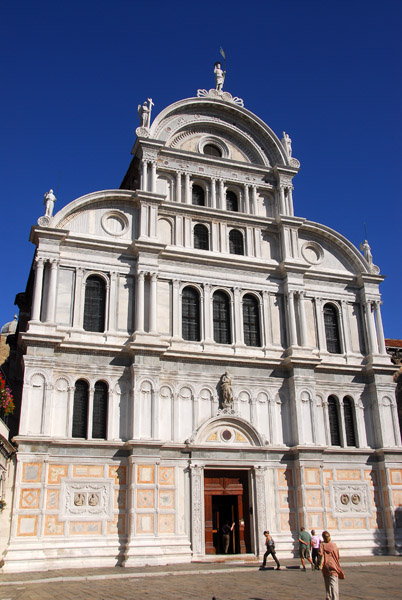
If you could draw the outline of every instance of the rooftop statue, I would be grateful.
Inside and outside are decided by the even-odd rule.
[[[152,106],[154,105],[151,98],[148,98],[142,105],[138,105],[138,117],[140,120],[140,127],[148,129],[150,127],[151,115]]]
[[[219,61],[214,64],[214,70],[216,82],[216,90],[218,91],[222,91],[226,73],[226,71],[223,71],[221,67],[221,63]]]
[[[47,217],[51,218],[53,214],[54,204],[56,200],[56,198],[54,194],[52,189],[50,189],[49,192],[45,193],[44,197],[45,213],[45,217]]]
[[[292,154],[292,141],[289,135],[285,132],[283,132],[283,137],[281,141],[284,148],[286,152],[288,157],[291,158]]]
[[[373,259],[370,246],[367,240],[364,240],[364,244],[360,243],[360,249],[363,253],[364,257],[369,265],[369,269],[371,273],[378,274],[380,271],[379,267],[373,263]]]

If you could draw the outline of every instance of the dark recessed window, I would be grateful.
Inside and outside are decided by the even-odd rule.
[[[89,389],[88,383],[84,380],[78,380],[75,384],[73,411],[72,437],[77,438],[87,438],[87,433],[88,409]]]
[[[216,291],[213,296],[213,321],[214,341],[223,344],[231,344],[231,330],[230,307],[230,301],[228,295],[220,291]]]
[[[248,346],[253,346],[257,347],[261,345],[260,340],[259,305],[257,299],[252,295],[248,294],[243,297],[243,319],[244,343]]]
[[[93,408],[92,437],[96,439],[106,439],[107,435],[107,415],[108,393],[108,385],[102,381],[97,381],[94,389]]]
[[[244,255],[244,251],[243,234],[238,230],[232,229],[229,234],[229,251],[231,254]]]
[[[326,339],[327,349],[328,352],[333,353],[340,354],[341,350],[338,320],[338,312],[336,308],[331,304],[326,304],[323,309],[324,317],[324,322]]]
[[[330,396],[328,399],[328,412],[330,433],[331,445],[336,446],[341,446],[340,439],[339,414],[338,411],[338,402],[335,396]]]
[[[87,278],[85,288],[85,299],[83,324],[84,330],[95,332],[103,332],[105,328],[106,287],[104,279],[98,276],[91,276]]]
[[[198,291],[190,286],[184,288],[182,292],[182,336],[184,340],[193,341],[200,341],[200,299]]]
[[[238,200],[237,196],[234,191],[228,190],[226,193],[226,207],[228,211],[231,211],[238,212]]]
[[[204,206],[205,204],[205,195],[204,190],[201,186],[194,184],[192,187],[192,204],[195,205],[200,206]]]
[[[206,144],[203,149],[203,153],[210,156],[217,157],[221,157],[222,153],[220,149],[216,146],[212,144]]]
[[[351,398],[345,397],[343,400],[344,412],[345,430],[346,438],[346,442],[347,446],[356,446],[356,440],[354,418],[354,411],[353,402]]]
[[[209,232],[206,226],[201,224],[197,224],[194,228],[194,248],[198,249],[209,250]]]

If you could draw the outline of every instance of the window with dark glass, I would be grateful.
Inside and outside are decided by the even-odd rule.
[[[72,437],[77,438],[87,438],[88,409],[89,391],[88,383],[84,380],[78,380],[75,384],[73,410]]]
[[[259,310],[259,305],[257,299],[252,295],[248,294],[243,297],[242,305],[243,303],[243,320],[244,342],[247,346],[260,346],[260,333]]]
[[[226,344],[230,344],[232,340],[231,337],[230,301],[226,293],[218,291],[213,294],[213,319],[214,341],[218,343]]]
[[[209,232],[206,226],[201,224],[197,224],[194,228],[194,248],[198,249],[209,250]]]
[[[344,414],[345,428],[346,442],[347,446],[356,446],[356,440],[355,427],[353,402],[351,398],[345,397],[343,400]]]
[[[244,255],[244,250],[243,233],[238,230],[232,229],[229,234],[229,253],[239,255]]]
[[[333,396],[328,397],[328,411],[329,421],[330,435],[331,445],[336,446],[341,446],[340,437],[339,417],[338,406],[338,400]]]
[[[95,382],[93,404],[92,434],[92,438],[99,439],[106,439],[107,435],[107,415],[108,393],[108,385],[102,381]]]
[[[233,211],[237,212],[238,210],[238,200],[237,196],[233,191],[229,190],[226,193],[226,207],[228,211]]]
[[[210,156],[217,157],[221,157],[222,153],[220,149],[216,146],[212,144],[206,144],[203,149],[203,153]]]
[[[198,291],[190,286],[184,288],[182,292],[182,336],[184,340],[193,341],[200,341],[200,299]]]
[[[327,351],[331,353],[340,354],[341,352],[341,348],[339,331],[338,318],[338,313],[336,308],[331,304],[326,304],[323,311],[324,315],[324,322],[326,339]]]
[[[87,278],[85,288],[85,296],[84,313],[83,326],[85,331],[100,332],[104,332],[105,328],[106,287],[105,281],[102,277],[96,276],[91,276]]]
[[[204,190],[200,185],[194,184],[192,187],[192,203],[193,205],[204,206],[205,204],[205,194]]]

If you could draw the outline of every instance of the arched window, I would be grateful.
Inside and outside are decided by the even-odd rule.
[[[194,228],[194,248],[199,249],[205,250],[209,250],[209,232],[206,226],[201,224],[197,224]]]
[[[189,286],[184,288],[182,292],[182,336],[184,340],[193,341],[200,341],[200,299],[198,291],[194,288]]]
[[[205,195],[204,190],[200,185],[194,184],[192,187],[192,204],[195,205],[200,206],[204,206],[205,204]]]
[[[212,144],[206,144],[203,149],[203,153],[210,156],[217,157],[221,157],[222,153],[220,149],[216,146]]]
[[[336,446],[341,446],[340,435],[339,419],[338,404],[337,397],[331,396],[328,399],[328,411],[329,421],[330,435],[331,445]]]
[[[331,353],[340,354],[341,350],[337,309],[331,304],[326,304],[323,309],[327,351]]]
[[[355,424],[354,415],[354,410],[352,398],[346,397],[343,399],[344,417],[345,426],[346,442],[347,446],[356,446]]]
[[[238,212],[238,199],[236,193],[230,190],[229,190],[227,191],[226,192],[226,207],[228,211],[231,211]]]
[[[87,436],[88,410],[89,386],[85,380],[77,380],[75,384],[73,412],[72,437],[77,438],[86,438]]]
[[[257,299],[252,294],[248,294],[243,297],[242,305],[243,303],[243,320],[244,342],[247,346],[260,346],[260,330],[259,307]]]
[[[239,255],[244,255],[244,251],[243,234],[238,230],[232,229],[229,234],[229,253]]]
[[[104,332],[105,328],[106,287],[105,280],[101,277],[95,275],[87,277],[85,288],[85,299],[83,324],[84,330],[95,332]]]
[[[108,386],[104,381],[99,381],[95,383],[93,403],[92,433],[92,438],[99,439],[106,439],[107,435],[107,416],[108,394]]]
[[[213,319],[214,341],[223,344],[230,344],[232,340],[231,337],[230,301],[226,293],[218,291],[213,294]]]

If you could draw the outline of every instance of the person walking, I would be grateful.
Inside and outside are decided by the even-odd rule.
[[[323,541],[320,545],[319,553],[322,558],[322,572],[324,579],[326,591],[326,600],[339,600],[339,579],[344,579],[345,577],[339,562],[339,552],[336,544],[331,541],[331,537],[329,531],[325,531],[322,533]]]
[[[235,521],[230,526],[229,521],[226,521],[221,530],[222,541],[222,545],[223,553],[227,555],[230,543],[230,537],[235,525]]]
[[[280,570],[280,564],[276,556],[275,543],[272,537],[269,532],[270,531],[264,531],[266,550],[266,551],[263,558],[263,563],[260,569],[264,569],[266,566],[267,557],[271,554],[271,555],[275,562],[277,566],[276,567],[277,570]]]
[[[312,539],[311,541],[312,559],[315,570],[319,570],[320,566],[320,558],[319,554],[320,542],[322,541],[319,535],[316,535],[316,533],[314,529],[311,532]]]
[[[306,558],[309,562],[314,570],[314,566],[310,556],[310,552],[311,542],[312,539],[310,534],[306,531],[304,527],[301,527],[298,540],[299,542],[299,553],[301,561],[303,571],[306,571],[305,562]]]

